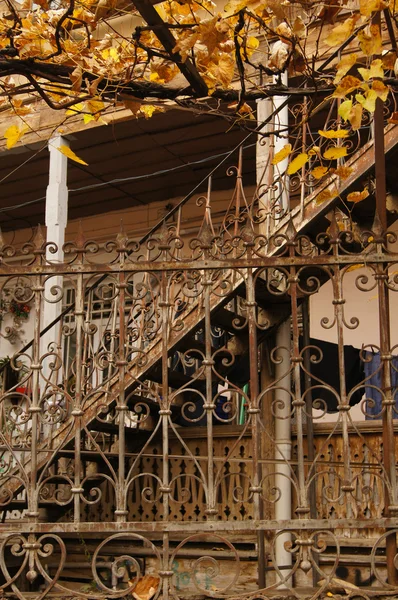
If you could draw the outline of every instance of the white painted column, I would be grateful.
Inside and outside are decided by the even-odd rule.
[[[274,176],[275,180],[279,175],[280,179],[278,186],[278,190],[277,195],[280,199],[280,208],[283,215],[289,208],[289,177],[285,174],[288,166],[289,159],[287,158],[275,165]],[[274,150],[275,154],[278,152],[289,142],[288,137],[288,130],[287,132],[289,114],[288,105],[285,106],[285,107],[279,110],[274,119],[274,129],[276,132],[280,130],[283,137],[279,137],[275,134],[275,139]],[[276,96],[273,98],[274,110],[278,109],[285,101],[286,97],[280,96]],[[283,85],[288,86],[288,76],[287,72],[284,72],[281,77]]]
[[[276,347],[287,348],[279,353],[283,356],[283,362],[275,366],[275,377],[277,381],[286,372],[288,373],[276,384],[278,388],[275,399],[280,399],[284,403],[279,408],[277,404],[275,423],[275,459],[281,461],[276,465],[275,486],[280,492],[280,498],[275,505],[275,517],[276,521],[290,520],[292,516],[292,497],[291,470],[290,465],[292,445],[291,434],[291,397],[289,393],[291,386],[291,378],[289,370],[291,341],[290,326],[290,318],[280,326],[276,335]],[[289,159],[287,158],[274,166],[274,180],[279,178],[277,195],[280,199],[281,216],[289,210],[289,177],[286,173]],[[289,114],[287,104],[274,117],[274,131],[281,131],[283,138],[275,135],[274,152],[279,152],[288,142],[288,122]],[[285,550],[285,543],[291,541],[291,535],[287,533],[279,536],[276,542],[275,554],[278,567],[285,567],[281,573],[286,576],[292,564],[292,554]],[[274,110],[278,109],[285,101],[286,97],[274,96]],[[288,76],[286,71],[282,76],[282,83],[288,86]],[[291,581],[286,581],[286,586],[291,585]]]
[[[275,458],[276,462],[275,471],[275,488],[280,491],[280,498],[275,505],[275,519],[280,521],[292,519],[292,506],[291,473],[289,463],[291,459],[292,444],[291,435],[291,398],[289,393],[291,385],[291,378],[289,373],[291,340],[290,331],[290,318],[279,326],[276,336],[276,346],[286,348],[277,353],[283,358],[283,362],[275,364],[275,378],[278,389],[275,393],[275,399],[283,401],[283,406],[276,403],[275,434]],[[271,186],[273,181],[280,175],[284,174],[287,168],[288,160],[284,161],[273,167],[270,160],[271,149],[274,144],[274,153],[278,152],[288,142],[288,138],[279,138],[275,136],[269,137],[257,142],[256,155],[256,164],[257,186]],[[292,564],[292,554],[286,551],[284,545],[291,540],[291,535],[287,533],[279,536],[276,541],[275,552],[276,563],[279,568],[284,567],[281,574],[286,575]],[[274,111],[286,98],[280,97],[262,99],[257,102],[257,120],[259,124],[271,116]],[[288,110],[286,106],[264,127],[264,131],[271,131],[285,128],[288,123]],[[274,224],[272,218],[260,224],[259,232],[267,236],[271,233]],[[271,191],[260,200],[260,207],[268,211],[273,198]],[[288,190],[284,189],[282,196],[284,212],[288,207]],[[287,581],[282,587],[288,587],[291,582]],[[273,583],[278,583],[280,578],[276,577]],[[264,364],[264,375],[266,375],[266,368]],[[286,77],[283,83],[288,83]],[[267,380],[266,376],[261,379]]]
[[[270,222],[269,213],[272,196],[271,191],[266,189],[272,184],[273,176],[273,168],[271,164],[271,158],[272,141],[270,137],[266,137],[258,136],[256,148],[256,180],[259,197],[259,207],[262,221],[259,225],[259,233],[268,236],[270,233]],[[267,119],[271,117],[273,109],[273,103],[271,98],[264,98],[257,101],[257,120],[258,126]],[[262,127],[260,132],[266,133],[272,130],[272,120]]]
[[[277,462],[275,469],[275,487],[281,496],[275,505],[275,517],[276,521],[290,520],[292,516],[292,498],[291,469],[290,465],[292,449],[291,428],[291,397],[290,393],[291,379],[289,368],[290,362],[291,335],[290,329],[290,318],[280,325],[276,335],[276,348],[281,348],[277,353],[283,360],[275,365],[276,394],[275,399],[283,402],[276,404],[275,431],[275,458]],[[284,544],[292,539],[290,533],[280,534],[276,542],[275,553],[278,567],[285,567],[281,573],[286,576],[292,564],[292,554],[285,549]],[[290,585],[289,580],[285,584]]]
[[[57,149],[62,145],[70,146],[68,141],[60,136],[56,136],[49,141],[48,147],[50,156],[49,165],[49,181],[46,194],[45,222],[47,229],[46,241],[55,244],[57,248],[55,253],[50,252],[50,248],[47,248],[46,259],[52,263],[62,262],[64,257],[63,246],[65,239],[65,230],[67,223],[68,203],[67,168],[68,158]],[[46,327],[61,314],[63,302],[60,298],[63,287],[63,276],[53,276],[45,284],[44,294],[45,299],[42,328]],[[42,354],[48,351],[49,345],[58,344],[60,328],[58,324],[42,337]],[[47,364],[52,361],[47,360],[43,370],[43,376],[49,377],[50,371]]]

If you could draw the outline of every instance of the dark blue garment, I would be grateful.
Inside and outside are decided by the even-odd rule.
[[[366,352],[364,365],[364,369],[366,381],[365,386],[365,394],[367,400],[373,400],[373,402],[367,402],[366,413],[366,419],[382,418],[381,412],[382,410],[382,395],[380,391],[382,388],[382,367],[379,353]],[[393,412],[393,417],[398,419],[398,355],[391,360],[391,378],[392,394],[395,401],[395,409]]]

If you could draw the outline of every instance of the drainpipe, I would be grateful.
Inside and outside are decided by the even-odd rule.
[[[279,498],[275,505],[275,520],[280,521],[290,520],[292,516],[291,471],[290,464],[292,447],[291,430],[291,398],[290,393],[291,385],[290,362],[291,335],[290,330],[290,318],[279,326],[276,336],[276,347],[281,349],[278,354],[283,360],[275,365],[275,378],[277,387],[275,400],[283,401],[276,404],[275,417],[275,485]],[[285,543],[291,541],[291,536],[288,532],[277,537],[275,548],[275,556],[276,564],[281,570],[285,577],[292,564],[292,555],[284,547]],[[286,581],[283,587],[291,585],[291,581]]]

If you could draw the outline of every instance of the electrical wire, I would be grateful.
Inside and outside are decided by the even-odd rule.
[[[227,150],[227,152],[221,153],[215,155],[167,169],[165,169],[142,175],[132,176],[121,178],[116,178],[112,180],[80,187],[78,188],[70,188],[68,193],[76,193],[113,185],[113,184],[126,183],[132,181],[144,180],[163,175],[179,170],[209,162],[213,160],[227,156],[232,152]],[[14,210],[18,210],[45,200],[47,196],[42,196],[42,197],[16,205],[0,208],[0,213],[8,212]],[[257,144],[253,143],[243,146],[243,149],[249,149]]]

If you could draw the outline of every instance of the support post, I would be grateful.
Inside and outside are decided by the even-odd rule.
[[[62,262],[64,257],[63,246],[65,239],[65,230],[67,223],[68,201],[67,174],[67,157],[57,149],[62,145],[70,146],[68,141],[60,136],[55,136],[49,142],[48,147],[50,156],[49,165],[49,181],[46,193],[45,223],[47,228],[46,241],[55,244],[52,249],[56,252],[51,252],[48,246],[46,252],[46,260],[53,263]],[[61,314],[62,306],[63,276],[56,276],[48,279],[45,283],[44,295],[45,309],[43,313],[43,327],[47,326]],[[48,352],[50,347],[55,351],[59,352],[63,349],[58,348],[60,325],[59,323],[48,331],[42,338],[42,354]],[[52,375],[49,366],[51,360],[47,360],[43,366],[43,376],[47,379]]]
[[[270,192],[273,174],[271,163],[272,157],[271,138],[259,136],[257,140],[256,151],[256,180],[259,197],[259,210],[261,217],[261,221],[259,224],[259,232],[268,238],[270,225],[270,209],[271,203]],[[264,531],[259,531],[257,535],[258,555],[258,586],[260,590],[266,587],[266,571],[267,559],[265,547],[265,538]],[[257,121],[259,125],[271,116],[273,107],[271,98],[265,98],[257,101]],[[267,364],[264,354],[267,345],[263,344],[262,361],[260,372],[260,379],[261,391],[266,387],[267,371]],[[259,458],[264,459],[264,453],[270,453],[270,449],[265,448],[270,444],[260,432],[260,438]],[[271,414],[270,406],[264,406],[267,400],[264,396],[260,419],[261,418],[264,426],[264,416]],[[264,519],[264,503],[260,497],[259,507],[260,513],[260,518]],[[258,470],[258,479],[261,483],[264,474],[260,462]],[[270,127],[268,123],[261,129],[261,133],[266,133]],[[264,192],[262,196],[262,189]]]
[[[291,399],[290,395],[291,379],[289,367],[291,342],[290,318],[280,325],[276,335],[276,345],[283,360],[275,365],[275,377],[277,388],[277,400],[282,401],[276,404],[275,433],[275,487],[279,494],[279,499],[275,505],[275,521],[291,520],[292,516],[291,506],[292,502],[291,477],[290,463],[292,450],[291,427]],[[286,550],[285,546],[291,539],[290,533],[283,533],[277,538],[275,546],[275,557],[278,568],[291,569],[292,561],[292,554]],[[286,581],[284,585],[290,585],[290,581]]]
[[[277,111],[275,115],[274,122],[275,139],[274,146],[274,153],[277,154],[288,142],[288,131],[289,109],[287,103],[283,108],[279,108],[285,103],[285,98],[281,96],[275,96],[273,99],[273,110]],[[288,166],[289,159],[285,158],[275,166],[274,178],[277,182],[277,197],[279,208],[279,218],[283,217],[290,208],[289,195],[289,177],[286,173]],[[283,85],[288,86],[288,76],[286,71],[281,76]],[[276,216],[278,216],[278,212],[275,212]],[[280,131],[280,135],[276,134]]]

